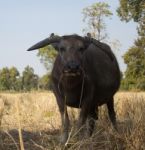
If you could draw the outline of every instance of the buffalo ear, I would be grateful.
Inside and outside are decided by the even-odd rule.
[[[91,33],[87,33],[87,37],[92,38],[92,37]]]
[[[92,42],[89,40],[87,39],[87,40],[85,39],[85,41],[84,41],[84,48],[87,49],[89,47]],[[85,37],[84,37],[85,38]]]
[[[85,49],[87,49],[92,42],[92,37],[91,33],[87,33],[87,35],[83,37],[84,41]]]
[[[58,51],[59,49],[59,43],[60,39],[59,41],[51,43],[50,45],[56,50]],[[51,33],[50,37],[51,39],[58,38],[60,36],[53,34],[55,33]]]

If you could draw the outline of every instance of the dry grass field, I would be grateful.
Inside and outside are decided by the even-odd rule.
[[[62,146],[59,144],[60,124],[60,118],[54,95],[50,92],[32,92],[30,93],[0,93],[0,129],[1,127],[0,136],[0,150],[64,150],[80,150],[132,150],[145,150],[145,93],[141,92],[137,93],[133,92],[120,92],[115,95],[115,107],[117,115],[118,132],[113,130],[107,114],[105,106],[99,108],[99,119],[96,123],[95,131],[92,136],[88,139],[82,139],[82,141],[78,141],[77,139],[75,127],[75,121],[77,118],[79,110],[69,109],[69,112],[71,123],[70,135],[67,146]]]

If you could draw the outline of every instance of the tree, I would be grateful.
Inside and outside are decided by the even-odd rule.
[[[123,83],[128,89],[134,89],[132,88],[143,90],[145,90],[145,31],[145,12],[144,14],[145,7],[144,3],[145,4],[144,0],[132,0],[134,1],[126,0],[120,0],[120,6],[117,11],[118,13],[118,14],[122,20],[127,22],[133,19],[133,21],[137,22],[138,24],[137,31],[138,29],[138,37],[135,41],[133,46],[127,51],[123,57],[125,62],[127,66],[127,69],[125,73],[125,77]]]
[[[124,58],[124,61],[127,65],[127,69],[125,73],[125,80],[127,83],[125,84],[128,84],[128,88],[134,88],[143,90],[143,87],[145,90],[145,43],[141,41],[143,40],[142,39],[138,39],[135,43],[135,45],[130,48],[125,54],[123,58]],[[139,83],[143,82],[142,83],[142,84]]]
[[[109,17],[113,14],[112,13],[109,9],[110,7],[107,3],[103,2],[100,2],[96,3],[88,7],[84,8],[82,13],[83,13],[84,16],[83,21],[88,23],[88,27],[84,29],[85,32],[89,32],[93,38],[95,38],[100,41],[105,39],[107,37],[107,33],[105,32],[106,28],[105,22],[104,21],[105,17]]]
[[[6,67],[0,70],[0,90],[10,90],[17,91],[21,90],[21,83],[20,76],[19,72],[16,67],[11,67],[10,69]]]
[[[38,87],[38,77],[35,73],[34,75],[34,69],[32,67],[29,66],[25,67],[25,68],[22,74],[22,80],[23,90],[29,91],[33,89],[37,89]]]
[[[9,75],[10,79],[9,77],[10,89],[13,90],[20,90],[19,87],[20,89],[19,84],[19,76],[20,78],[19,74],[20,76],[19,72],[16,67],[13,67],[9,69]]]
[[[45,75],[43,75],[39,80],[39,88],[43,90],[51,90],[52,88],[51,75],[47,74]]]
[[[10,76],[9,69],[6,67],[1,70],[0,71],[0,90],[10,90],[10,80],[9,82]]]
[[[53,63],[55,58],[57,54],[57,51],[50,45],[47,46],[43,48],[39,49],[37,56],[41,58],[40,59],[41,63],[43,63],[46,69],[46,70],[50,70],[52,66],[52,62]]]
[[[57,53],[57,52],[53,46],[49,45],[48,46],[41,48],[40,48],[38,53],[37,56],[41,58],[40,59],[41,63],[43,63],[46,69],[46,70],[50,71],[51,67],[52,69],[52,64],[54,61],[56,57]],[[50,38],[55,36],[59,36],[58,35],[54,35],[54,33],[51,33]]]
[[[145,15],[144,11],[145,7],[145,1],[143,0],[120,0],[120,5],[118,9],[117,10],[118,14],[121,19],[121,20],[129,22],[127,21],[129,21],[133,19],[136,22],[140,22],[141,20],[141,23],[144,19]]]

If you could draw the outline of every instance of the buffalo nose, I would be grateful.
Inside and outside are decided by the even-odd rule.
[[[80,66],[79,64],[73,61],[69,62],[67,65],[67,69],[74,70],[78,70]]]

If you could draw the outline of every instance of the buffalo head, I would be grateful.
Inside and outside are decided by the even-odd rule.
[[[82,59],[84,51],[87,49],[89,39],[85,37],[86,38],[77,35],[63,36],[56,36],[53,34],[52,33],[50,37],[43,40],[34,45],[27,50],[29,51],[41,48],[45,46],[50,44],[51,45],[57,50],[61,59],[61,64],[63,67],[62,71],[65,76],[72,76],[81,75],[82,71]]]

